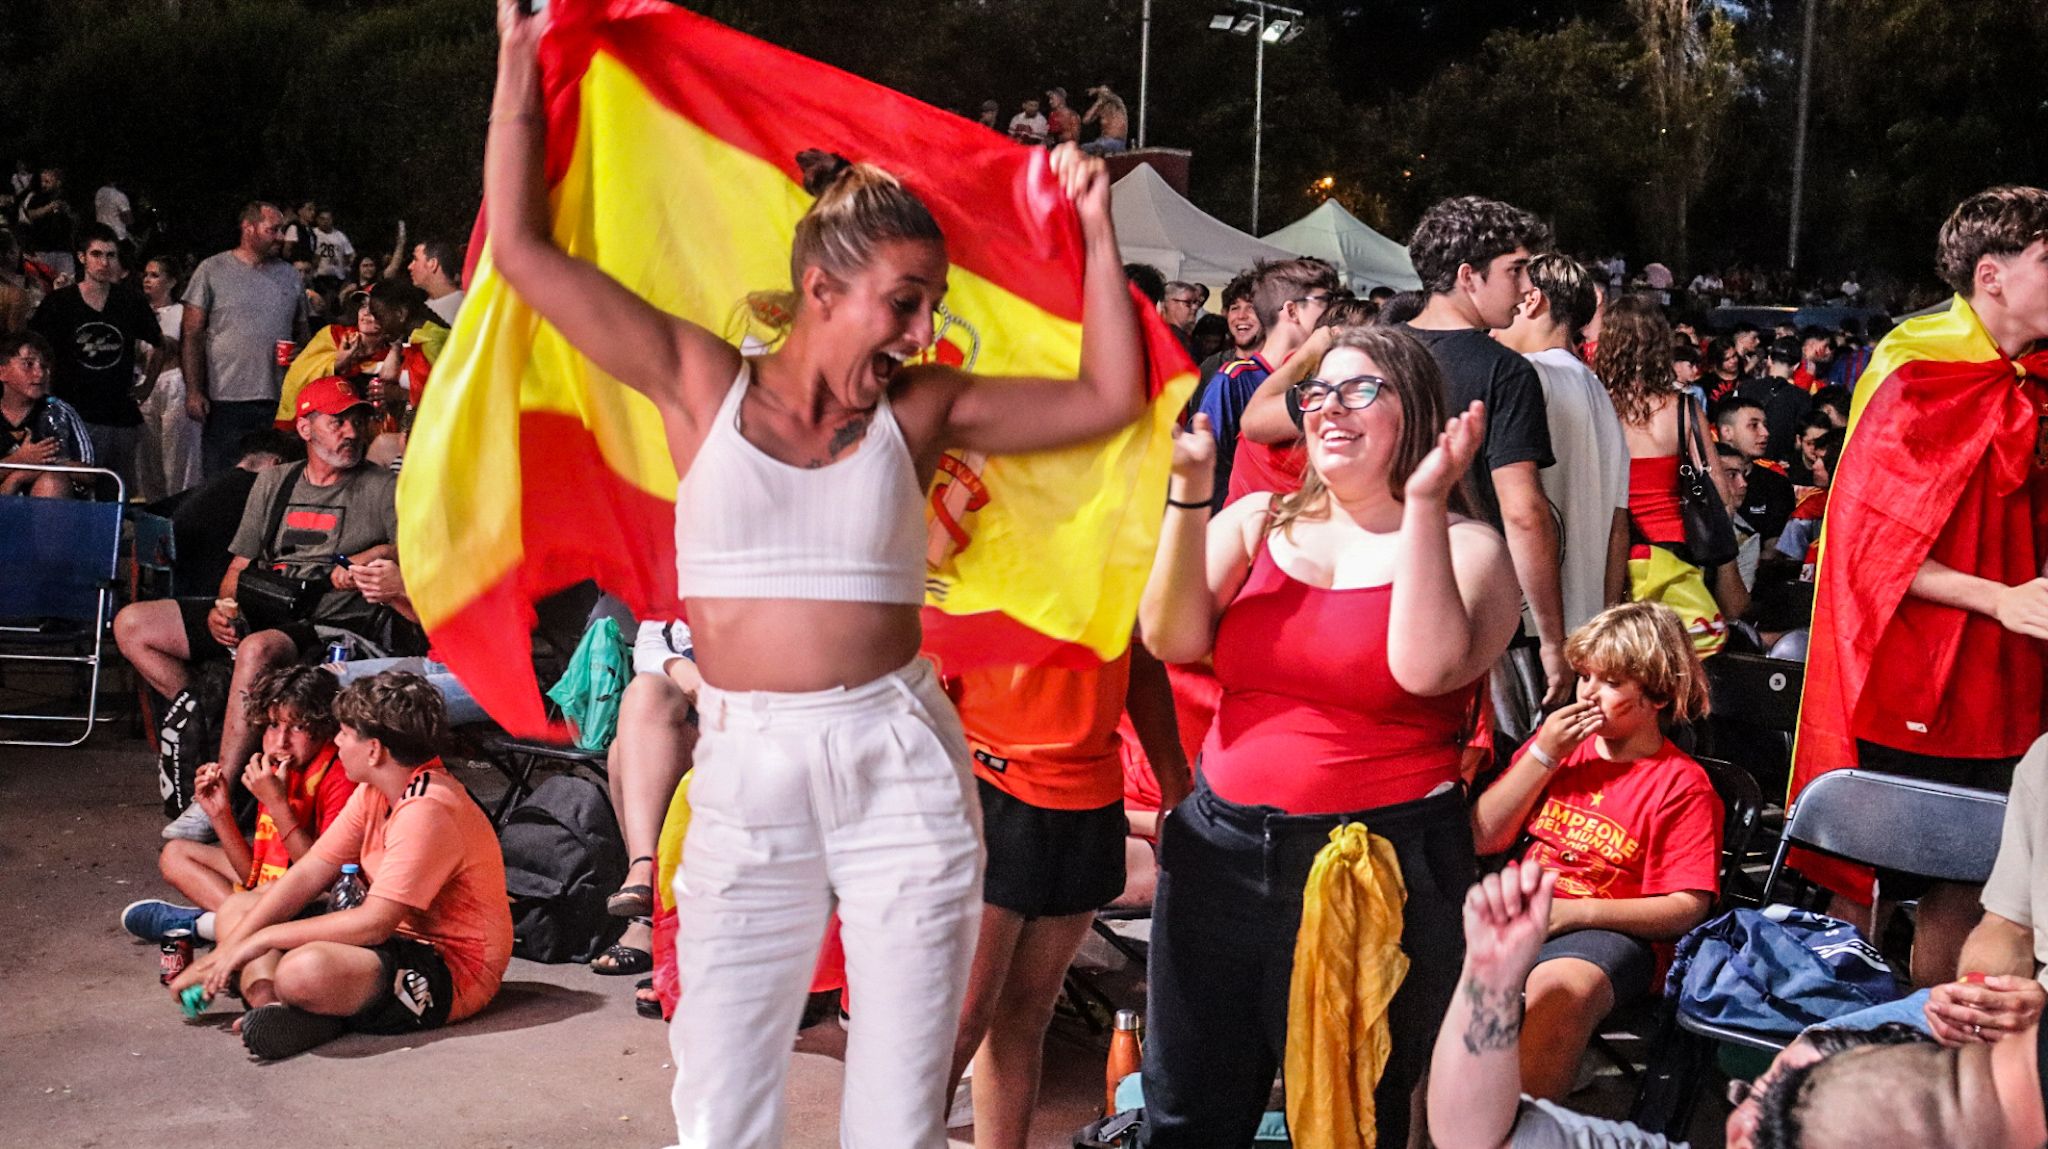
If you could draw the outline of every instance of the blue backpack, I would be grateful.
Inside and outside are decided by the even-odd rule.
[[[1761,911],[1739,908],[1699,926],[1680,940],[1666,983],[1666,996],[1676,996],[1678,1010],[1704,1023],[1792,1037],[1811,1025],[1900,998],[1902,990],[1885,959],[1851,925],[1825,915],[1774,904]]]

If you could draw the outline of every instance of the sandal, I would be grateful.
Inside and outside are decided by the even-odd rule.
[[[653,979],[649,977],[636,982],[635,1008],[639,1016],[658,1021],[664,1020],[662,1005],[658,994],[652,997],[642,996],[641,991],[653,990]]]
[[[622,944],[613,944],[590,961],[589,965],[593,972],[605,976],[627,976],[649,972],[653,966],[651,950]],[[650,920],[644,917],[637,917],[632,920],[635,925],[651,926]]]
[[[649,916],[653,911],[653,890],[651,884],[641,883],[622,887],[607,898],[606,907],[609,916],[629,918]],[[643,861],[652,863],[655,859],[651,856],[642,856],[629,860],[629,868]]]

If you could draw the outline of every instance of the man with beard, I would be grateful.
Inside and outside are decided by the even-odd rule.
[[[209,478],[235,466],[242,437],[271,424],[277,406],[283,372],[278,344],[302,345],[308,333],[306,292],[293,265],[279,258],[285,217],[274,204],[251,202],[241,213],[238,246],[202,261],[185,289],[181,347],[188,416],[204,424],[202,443],[203,474]]]
[[[242,698],[260,675],[283,664],[320,661],[330,640],[350,641],[354,657],[413,654],[418,650],[385,650],[376,639],[393,632],[386,605],[370,601],[355,580],[354,567],[379,559],[396,559],[395,473],[364,462],[373,408],[351,382],[332,376],[309,383],[297,399],[295,428],[309,448],[305,463],[274,467],[260,474],[248,498],[216,601],[156,600],[131,604],[115,617],[116,642],[140,675],[176,708],[184,703],[195,665],[234,654],[230,698]],[[235,598],[242,575],[253,563],[299,579],[326,580],[329,585],[304,618],[251,620],[243,615]],[[261,732],[238,707],[229,707],[216,761],[244,762],[256,751]],[[165,830],[166,837],[210,838],[210,820],[195,804]]]

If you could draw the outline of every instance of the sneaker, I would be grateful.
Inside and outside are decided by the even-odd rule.
[[[261,1060],[276,1060],[302,1053],[341,1036],[349,1028],[345,1019],[315,1014],[279,1002],[250,1009],[244,1014],[241,1023],[241,1036],[248,1051]]]
[[[120,919],[122,927],[136,938],[151,942],[162,942],[168,931],[179,929],[193,930],[196,941],[196,924],[205,911],[195,907],[177,905],[160,899],[147,899],[133,902],[123,910]]]
[[[218,836],[213,828],[209,815],[196,802],[186,807],[180,815],[163,828],[160,836],[166,840],[188,840],[205,844],[218,843]]]

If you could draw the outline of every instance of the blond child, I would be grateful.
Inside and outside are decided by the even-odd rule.
[[[1570,636],[1564,654],[1579,677],[1576,701],[1554,712],[1474,805],[1474,839],[1481,855],[1513,851],[1517,861],[1535,861],[1558,875],[1546,941],[1530,978],[1520,1052],[1524,1087],[1534,1097],[1557,1100],[1570,1092],[1593,1029],[1615,1006],[1651,993],[1669,957],[1670,943],[1705,919],[1718,894],[1722,806],[1704,769],[1666,737],[1671,727],[1698,719],[1707,712],[1707,684],[1699,658],[1677,614],[1661,604],[1644,602],[1611,607]]]

